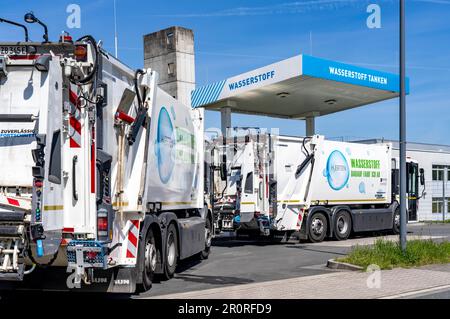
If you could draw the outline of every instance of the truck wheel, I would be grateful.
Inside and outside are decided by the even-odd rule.
[[[393,219],[393,223],[392,232],[395,234],[399,234],[400,232],[400,211],[399,207],[397,207],[394,213]]]
[[[334,221],[334,235],[335,239],[340,240],[347,240],[350,235],[352,228],[352,222],[350,214],[346,211],[345,210],[341,210],[336,213]]]
[[[164,270],[165,268],[164,274],[167,279],[172,278],[175,272],[177,266],[178,254],[178,242],[176,229],[174,224],[170,224],[167,231],[166,240],[165,263]]]
[[[143,275],[142,290],[145,291],[149,290],[151,288],[154,274],[156,269],[158,254],[157,248],[155,240],[153,233],[150,228],[147,233],[146,238],[144,242],[144,255],[142,259],[143,265],[142,270],[143,268]]]
[[[212,223],[210,218],[206,218],[205,223],[205,247],[203,251],[199,254],[200,259],[207,259],[209,256],[211,250],[212,240],[213,234]]]
[[[308,227],[309,227],[309,240],[314,243],[321,242],[325,239],[327,233],[328,225],[327,220],[324,214],[320,212],[318,212],[311,216]]]

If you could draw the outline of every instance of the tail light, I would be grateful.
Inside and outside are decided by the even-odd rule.
[[[43,186],[43,182],[41,180],[37,180],[37,178],[34,182],[34,186],[37,188],[42,188]]]
[[[87,49],[86,45],[76,45],[74,55],[75,53],[76,60],[79,62],[86,62],[87,60]]]
[[[89,260],[95,260],[97,258],[98,254],[98,252],[96,251],[89,251],[85,253],[87,254],[86,255],[85,257]]]
[[[97,231],[99,239],[102,238],[108,237],[108,217],[106,216],[98,216],[97,221]]]

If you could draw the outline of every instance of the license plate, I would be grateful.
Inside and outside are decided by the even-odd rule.
[[[0,44],[0,55],[26,55],[27,53],[27,51],[26,46],[1,46]]]

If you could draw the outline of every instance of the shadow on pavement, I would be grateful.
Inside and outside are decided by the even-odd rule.
[[[287,245],[284,247],[288,248],[292,248],[299,249],[307,251],[322,253],[327,253],[337,255],[345,255],[348,253],[321,249],[316,249],[312,248],[315,246],[307,245]],[[320,247],[329,248],[325,246],[326,247],[322,246]],[[339,246],[338,248],[340,248]]]
[[[232,284],[245,284],[254,282],[255,281],[250,279],[244,278],[235,277],[219,276],[206,276],[187,274],[177,274],[174,278],[179,279],[186,281],[205,284],[219,285]]]
[[[225,239],[220,239],[214,240],[212,244],[214,248],[215,247],[226,247],[230,248],[235,247],[250,246],[248,245],[255,246],[271,246],[283,244],[283,243],[276,242],[265,239],[242,239],[229,238]],[[296,243],[291,243],[294,244]]]

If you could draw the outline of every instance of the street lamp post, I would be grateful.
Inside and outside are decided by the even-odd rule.
[[[405,0],[400,0],[400,108],[400,128],[399,133],[400,155],[399,153],[400,161],[400,194],[399,198],[400,202],[400,243],[402,251],[406,251],[406,236],[407,232],[406,227],[406,220],[407,216],[406,211],[406,141],[406,87],[405,74],[406,76],[405,67]]]
[[[118,44],[117,27],[117,22],[116,5],[116,0],[114,0],[113,7],[114,5],[114,35],[115,53],[115,58],[118,58]]]

